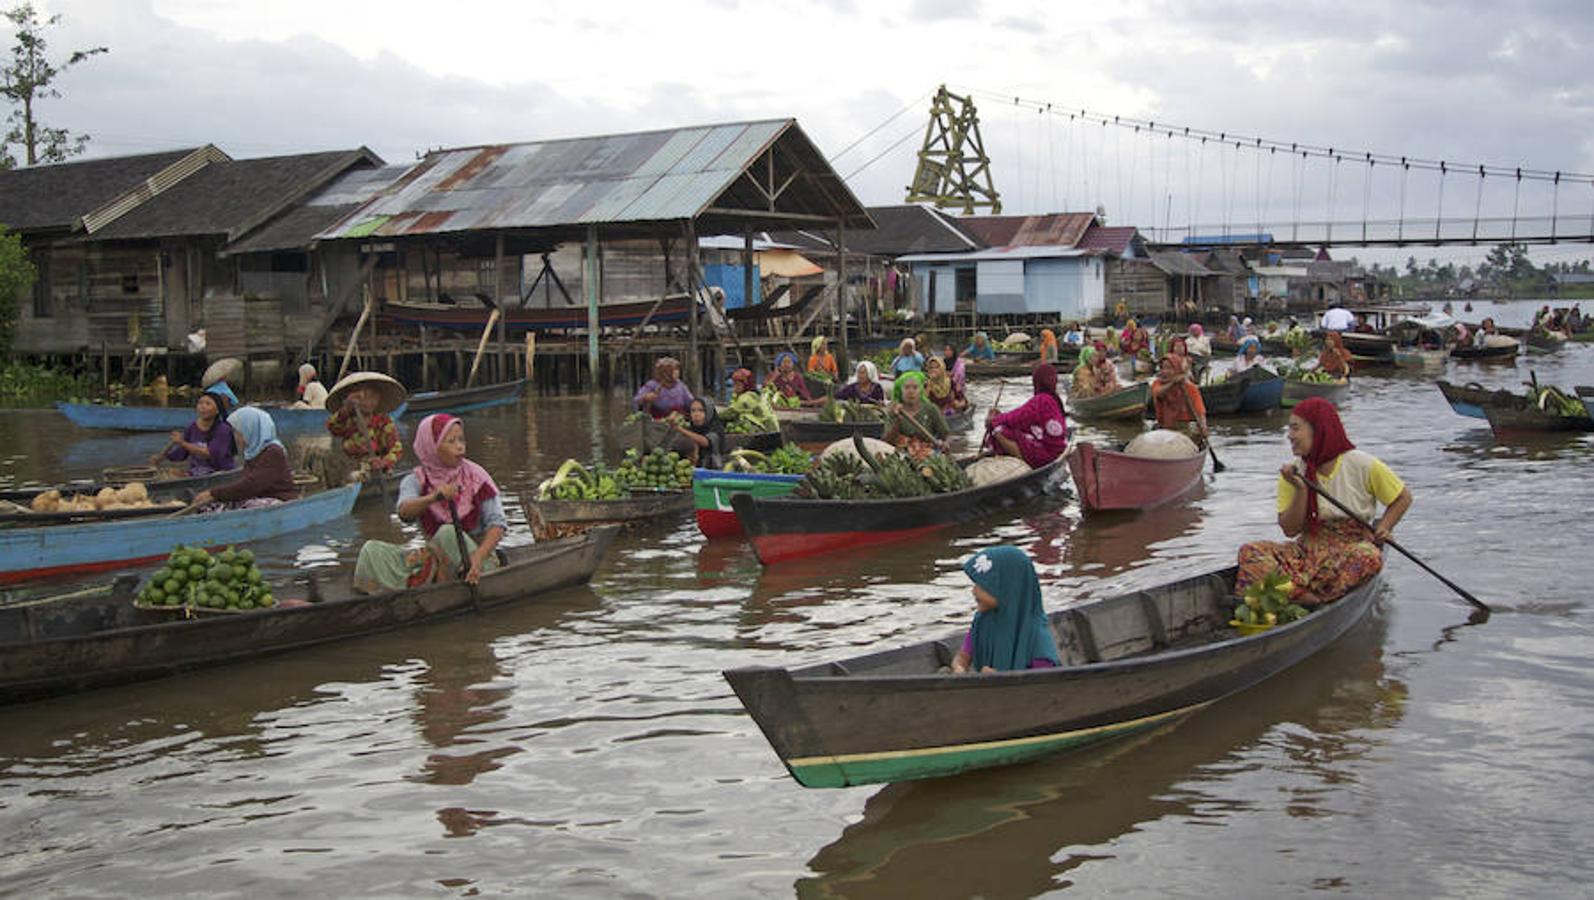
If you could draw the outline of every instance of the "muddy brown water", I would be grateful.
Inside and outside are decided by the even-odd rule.
[[[1229,468],[1187,501],[1144,515],[1083,516],[1071,491],[924,540],[763,571],[741,541],[703,542],[689,517],[625,534],[591,584],[500,611],[157,681],[0,710],[0,892],[54,895],[361,896],[568,895],[581,896],[1024,897],[1069,891],[1085,896],[1271,896],[1331,891],[1360,896],[1586,896],[1594,828],[1588,785],[1594,777],[1594,640],[1588,606],[1594,437],[1497,443],[1483,422],[1453,415],[1428,377],[1358,377],[1343,410],[1351,439],[1391,464],[1417,496],[1397,535],[1406,546],[1498,608],[1487,625],[1465,626],[1468,608],[1413,564],[1392,555],[1374,615],[1335,645],[1272,681],[1147,736],[1039,763],[926,782],[814,792],[792,782],[718,674],[728,666],[801,664],[938,635],[966,624],[973,608],[960,560],[995,541],[1024,545],[1040,563],[1052,607],[1230,563],[1240,541],[1273,534],[1273,474],[1286,456],[1284,413],[1216,422],[1217,451]],[[532,486],[568,455],[619,455],[624,398],[537,399],[468,418],[470,449],[511,492]],[[0,481],[82,474],[152,452],[160,437],[92,436],[47,413],[0,415]],[[350,560],[362,539],[405,535],[380,509],[362,509],[355,520],[258,546],[271,573]],[[1594,346],[1577,346],[1503,367],[1451,364],[1446,378],[1515,387],[1532,367],[1542,383],[1594,383]],[[988,404],[997,386],[978,382],[974,399]],[[1081,425],[1085,439],[1128,436]]]

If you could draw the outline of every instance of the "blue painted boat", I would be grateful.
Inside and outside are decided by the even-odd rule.
[[[145,518],[125,523],[116,521],[0,530],[0,585],[31,579],[108,570],[161,561],[179,544],[218,547],[265,539],[326,523],[348,516],[362,487],[356,483],[274,506],[177,517]]]
[[[407,403],[407,412],[411,415],[427,415],[435,413],[448,413],[456,416],[465,412],[518,403],[528,381],[523,379],[518,381],[446,391],[431,391],[412,394]]]
[[[129,431],[162,431],[181,430],[194,420],[192,406],[164,407],[126,406],[57,402],[55,407],[74,424],[81,428]],[[279,431],[319,430],[323,428],[328,414],[324,409],[298,409],[285,406],[258,405],[270,414]],[[404,414],[408,407],[406,402],[390,413],[395,420]]]
[[[1460,415],[1482,420],[1486,418],[1484,407],[1489,406],[1503,406],[1510,405],[1513,398],[1511,392],[1501,389],[1489,389],[1475,382],[1470,382],[1464,385],[1456,385],[1444,380],[1438,380],[1437,385],[1454,412]]]
[[[1238,412],[1244,413],[1265,411],[1280,408],[1283,397],[1285,379],[1269,370],[1252,369],[1238,377],[1246,377],[1246,387],[1240,401]]]

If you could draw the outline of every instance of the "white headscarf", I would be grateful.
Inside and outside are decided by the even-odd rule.
[[[865,360],[858,363],[855,369],[855,374],[852,382],[857,384],[858,380],[856,374],[857,369],[862,369],[866,371],[869,377],[870,382],[874,384],[880,384],[877,366],[871,361]]]

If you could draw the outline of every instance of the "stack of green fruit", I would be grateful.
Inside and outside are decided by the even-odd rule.
[[[1284,334],[1284,341],[1295,355],[1299,355],[1310,348],[1312,341],[1310,334],[1297,324],[1291,328]]]
[[[1294,584],[1276,568],[1261,580],[1250,585],[1244,593],[1243,600],[1236,608],[1233,624],[1257,625],[1268,626],[1293,622],[1309,614],[1309,610],[1291,601]]]
[[[537,495],[539,500],[608,500],[619,499],[625,494],[619,476],[600,464],[589,470],[573,459],[567,459],[553,476],[540,484]]]
[[[254,560],[252,550],[236,550],[231,546],[214,556],[201,547],[179,546],[173,551],[164,567],[154,575],[136,597],[139,606],[170,608],[184,606],[191,608],[242,611],[275,606],[275,600]]]
[[[627,452],[615,474],[621,485],[628,488],[641,488],[667,490],[676,490],[690,488],[692,480],[692,463],[675,452],[657,448],[645,455],[634,448]]]
[[[738,395],[730,404],[721,411],[721,415],[725,422],[727,433],[745,434],[774,432],[779,430],[779,423],[769,405],[758,392],[750,391]]]
[[[735,472],[773,474],[805,474],[812,466],[811,454],[792,444],[786,444],[767,454],[745,449],[738,449],[729,454],[723,470]]]
[[[1536,394],[1533,398],[1535,404],[1540,410],[1555,415],[1583,418],[1589,416],[1583,400],[1567,396],[1552,385],[1536,389]]]
[[[801,407],[801,398],[794,396],[787,396],[777,387],[771,384],[766,384],[761,390],[762,395],[766,402],[774,409],[797,409]]]
[[[820,409],[819,418],[821,422],[837,423],[850,422],[866,422],[879,421],[881,417],[879,407],[854,400],[838,401],[829,397]]]

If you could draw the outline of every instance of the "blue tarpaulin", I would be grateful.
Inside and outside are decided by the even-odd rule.
[[[743,298],[744,282],[744,269],[741,265],[723,264],[705,264],[704,269],[704,279],[708,286],[717,286],[723,289],[725,296],[725,305],[727,309],[740,308],[749,305],[757,305],[763,301],[759,269],[758,265],[753,265],[753,287],[754,295],[750,304]]]

